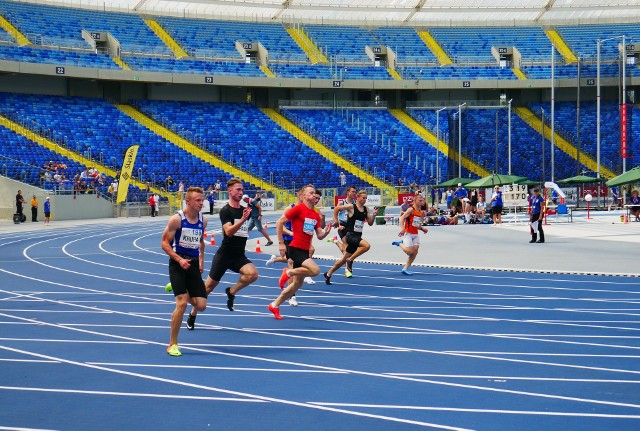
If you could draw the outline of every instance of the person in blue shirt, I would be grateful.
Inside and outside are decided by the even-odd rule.
[[[49,225],[51,212],[51,206],[50,199],[48,196],[45,198],[44,209],[44,223],[45,225]]]
[[[491,209],[493,220],[494,226],[502,223],[501,215],[502,215],[503,204],[502,193],[499,186],[495,185],[494,190],[490,203],[491,203]]]
[[[610,212],[613,207],[614,209],[619,206],[620,197],[618,188],[614,186],[610,188],[611,196],[611,202],[608,209]]]
[[[544,217],[545,203],[544,198],[541,196],[538,188],[534,188],[534,193],[530,200],[531,209],[530,226],[531,238],[530,243],[545,243],[543,228],[542,230],[542,222]],[[539,239],[537,238],[539,233]]]
[[[215,203],[215,198],[213,189],[210,189],[208,195],[207,194],[207,198],[209,205],[209,215],[213,215],[213,210]]]
[[[640,198],[638,190],[633,190],[632,193],[631,197],[629,199],[629,205],[632,205],[629,210],[631,215],[635,216],[635,220],[636,222],[640,221]]]

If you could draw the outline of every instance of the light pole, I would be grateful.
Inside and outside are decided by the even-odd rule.
[[[511,175],[511,123],[511,106],[513,98],[508,101],[508,174]]]
[[[466,102],[458,106],[458,157],[459,167],[458,169],[459,173],[458,177],[462,177],[462,158],[461,147],[462,143],[461,126],[462,121],[461,114],[462,107],[466,106]]]
[[[551,161],[551,181],[554,182],[555,170],[555,160],[554,156],[555,138],[555,48],[553,44],[551,46],[551,55],[551,110],[551,155],[550,153]]]
[[[600,178],[601,174],[600,172],[601,166],[600,158],[601,136],[601,88],[600,65],[600,52],[602,43],[612,40],[621,38],[623,42],[624,57],[626,57],[625,35],[621,35],[604,39],[597,39],[597,66],[596,85],[597,89],[596,104],[596,132],[597,178]],[[623,77],[625,76],[626,66],[626,58],[623,58]],[[598,199],[597,201],[599,204],[601,184],[602,183],[598,182]],[[623,78],[623,87],[625,84],[626,79]],[[626,91],[622,91],[624,96]]]
[[[437,148],[436,157],[436,184],[440,184],[440,170],[439,163],[440,143],[439,145],[440,138],[439,117],[439,113],[447,108],[443,107],[436,111],[436,131],[437,143],[436,150]]]

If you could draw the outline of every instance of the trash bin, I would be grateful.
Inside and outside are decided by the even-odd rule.
[[[386,206],[379,206],[377,215],[375,222],[376,225],[385,225],[386,223],[386,221],[384,217],[385,213]]]

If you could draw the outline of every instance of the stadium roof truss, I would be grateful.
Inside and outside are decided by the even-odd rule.
[[[153,15],[166,15],[197,18],[231,19],[245,21],[326,24],[439,26],[458,25],[478,26],[491,25],[556,25],[560,24],[640,22],[640,0],[192,0],[188,1],[160,0],[21,0],[35,3],[116,11],[127,11]]]

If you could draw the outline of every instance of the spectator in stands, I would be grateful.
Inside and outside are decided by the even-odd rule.
[[[219,194],[221,190],[221,183],[219,179],[217,179],[215,184],[214,187],[215,195],[215,199],[217,199],[219,198]]]
[[[631,196],[629,199],[629,205],[632,205],[629,209],[631,215],[635,216],[635,220],[636,222],[640,221],[640,198],[639,193],[637,189],[635,189],[631,192]]]
[[[342,170],[339,175],[340,184],[340,188],[341,190],[345,188],[346,186],[346,176]]]
[[[174,180],[173,180],[171,175],[167,175],[165,183],[166,183],[166,189],[167,191],[171,191],[171,187],[175,184]]]
[[[146,193],[150,193],[151,192],[150,187],[150,183],[148,180],[145,185],[145,191]]]
[[[494,186],[494,191],[490,202],[491,204],[491,208],[494,226],[502,223],[501,215],[502,215],[503,204],[502,193],[499,186]]]
[[[534,192],[530,202],[531,206],[530,228],[531,238],[530,243],[545,243],[543,228],[542,230],[542,223],[545,211],[545,200],[541,195],[538,188],[534,188],[533,192]],[[539,241],[538,238],[538,233],[539,235]]]
[[[51,182],[53,178],[52,177],[51,172],[49,170],[45,170],[43,178],[45,182]]]
[[[20,221],[22,221],[23,213],[23,205],[25,201],[21,193],[21,190],[18,190],[16,197],[16,213],[20,215]]]
[[[183,181],[180,181],[178,187],[178,198],[181,202],[184,195],[184,185]]]
[[[62,178],[62,177],[59,171],[56,170],[54,175],[53,177],[53,181],[57,183],[61,182]]]
[[[31,204],[31,208],[32,222],[37,222],[37,216],[39,203],[35,194],[32,197],[30,204]]]
[[[401,205],[400,210],[400,217],[405,212],[412,206],[414,201],[414,197],[409,196],[408,198],[407,196],[403,204]]]

